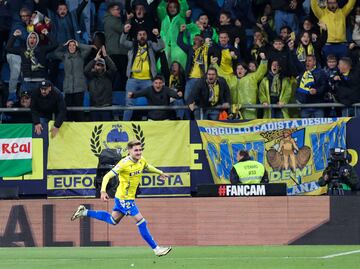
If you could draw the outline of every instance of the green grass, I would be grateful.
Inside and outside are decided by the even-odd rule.
[[[263,269],[271,268],[278,269],[306,268],[347,269],[360,268],[360,245],[355,246],[235,246],[189,247],[176,247],[165,257],[155,257],[151,250],[145,247],[129,247],[59,248],[0,248],[0,269],[15,269],[58,269],[84,269],[137,268],[162,268],[209,269],[213,268],[220,269],[230,268],[235,269],[239,268],[250,269],[256,268]],[[320,257],[347,252],[359,250],[357,253],[325,259]]]

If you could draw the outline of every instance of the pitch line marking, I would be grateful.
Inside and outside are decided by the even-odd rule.
[[[334,254],[321,257],[320,258],[324,259],[328,259],[341,256],[349,255],[357,253],[360,253],[360,249],[358,250],[356,250],[347,252],[343,252]]]

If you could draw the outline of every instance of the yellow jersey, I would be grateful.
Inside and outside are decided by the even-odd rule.
[[[139,47],[134,60],[132,68],[132,78],[133,78],[141,80],[149,80],[151,79],[150,66],[150,61],[148,55],[147,45],[143,46],[138,45],[140,46]]]
[[[101,191],[106,193],[106,187],[110,179],[116,175],[119,177],[119,185],[116,192],[115,196],[121,200],[134,200],[135,198],[137,187],[139,186],[143,170],[159,174],[163,173],[162,171],[147,163],[144,157],[140,157],[142,158],[136,162],[129,155],[119,161],[117,165],[105,175],[102,182]]]

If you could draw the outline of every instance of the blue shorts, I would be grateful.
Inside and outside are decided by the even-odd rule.
[[[117,211],[120,212],[126,216],[134,216],[140,213],[136,205],[134,200],[121,200],[117,198],[114,199],[115,203],[115,204],[113,208],[113,211]]]

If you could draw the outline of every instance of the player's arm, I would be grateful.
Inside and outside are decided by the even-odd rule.
[[[106,188],[109,181],[109,180],[115,176],[115,174],[113,170],[110,170],[103,178],[101,188],[101,192],[106,192]]]
[[[150,164],[148,164],[145,166],[145,170],[146,170],[151,173],[155,173],[160,175],[161,178],[165,178],[169,177],[169,175],[164,173],[164,172],[158,169]]]
[[[101,198],[103,201],[107,201],[109,198],[108,193],[107,195],[106,189],[107,185],[111,178],[112,178],[116,175],[118,175],[120,169],[120,165],[118,163],[115,167],[106,174],[105,175],[103,178],[101,188]]]

